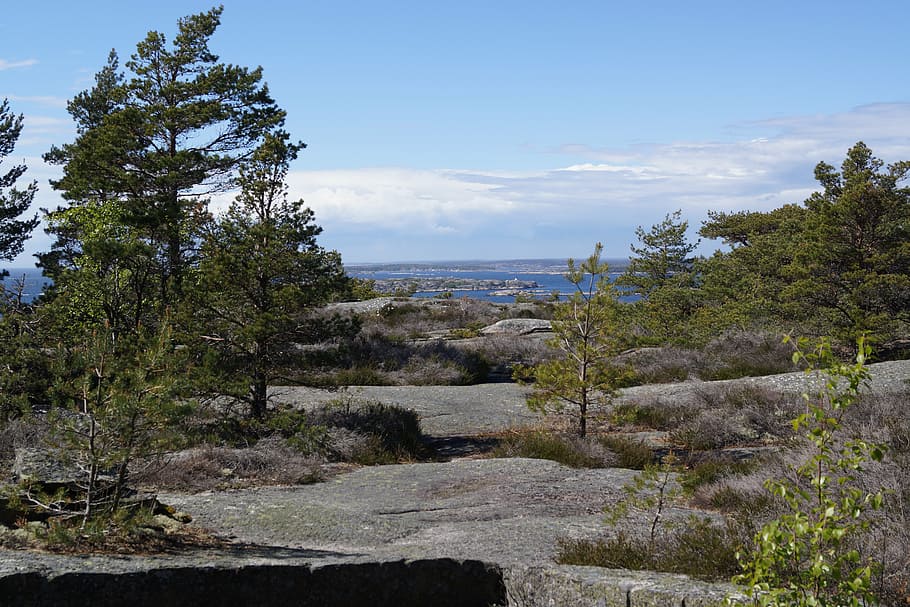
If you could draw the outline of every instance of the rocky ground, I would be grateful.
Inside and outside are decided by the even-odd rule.
[[[409,407],[419,412],[424,430],[442,448],[450,447],[450,461],[362,468],[320,484],[292,487],[271,487],[190,495],[162,495],[161,500],[193,515],[196,522],[233,541],[233,549],[150,557],[55,556],[0,551],[0,603],[5,604],[10,592],[37,592],[91,572],[95,584],[106,576],[157,575],[161,570],[176,571],[271,571],[268,567],[303,568],[311,580],[321,571],[327,583],[344,585],[343,567],[361,568],[373,564],[402,564],[401,575],[417,575],[425,563],[451,563],[461,573],[420,573],[441,576],[437,590],[459,604],[561,605],[702,605],[719,604],[731,588],[722,584],[707,584],[665,574],[620,572],[552,564],[557,538],[595,538],[604,532],[602,509],[620,498],[622,489],[635,473],[624,469],[573,470],[549,461],[522,459],[477,459],[469,457],[485,435],[540,422],[524,405],[525,389],[512,383],[459,387],[364,387],[349,390],[353,396]],[[872,364],[873,391],[901,390],[910,376],[910,361]],[[657,394],[666,399],[684,399],[704,386],[699,381],[627,389],[619,399],[634,399]],[[478,574],[495,569],[499,581],[491,586],[492,596],[459,600],[465,567]],[[275,391],[279,400],[305,408],[340,396],[335,392],[285,387]],[[804,391],[807,379],[802,373],[727,381],[757,383],[795,392]],[[396,604],[370,601],[369,597],[325,599],[339,602],[301,604]],[[390,574],[388,568],[364,578],[364,589]],[[670,516],[685,516],[688,512],[676,508]],[[182,581],[204,587],[212,581]],[[219,604],[243,604],[228,597]],[[629,526],[647,524],[645,517]],[[132,605],[147,604],[137,597]],[[342,571],[334,579],[329,571]]]

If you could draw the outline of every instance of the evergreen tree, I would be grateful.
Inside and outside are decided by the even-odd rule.
[[[161,309],[178,301],[187,270],[195,263],[196,244],[208,219],[207,196],[232,188],[237,164],[248,158],[267,132],[284,122],[284,112],[277,108],[261,78],[261,68],[251,69],[220,63],[207,44],[220,23],[221,7],[181,19],[171,46],[160,32],[149,32],[126,64],[127,74],[120,74],[115,53],[96,78],[96,87],[74,98],[69,109],[77,123],[77,139],[72,143],[51,150],[46,159],[63,166],[63,177],[52,183],[73,206],[118,201],[121,222],[133,230],[136,237],[149,246],[154,261]],[[57,228],[78,246],[81,234],[66,223]],[[62,258],[56,252],[48,261]]]
[[[910,173],[910,162],[904,161],[886,166],[860,141],[848,151],[840,171],[823,162],[817,165],[814,175],[823,188],[805,201],[809,219],[806,225],[806,237],[796,250],[790,272],[794,279],[783,295],[796,301],[806,310],[819,310],[825,323],[833,325],[833,333],[849,344],[865,333],[887,340],[904,333],[910,319],[910,189],[902,185]]]
[[[608,279],[608,265],[600,260],[602,245],[597,243],[593,255],[576,267],[574,259],[569,259],[566,277],[576,288],[568,300],[555,306],[552,324],[554,336],[549,343],[561,352],[563,356],[538,364],[527,372],[533,379],[532,393],[528,398],[528,408],[542,412],[553,410],[561,413],[567,405],[577,407],[578,433],[583,438],[587,433],[587,421],[591,408],[608,400],[627,378],[627,372],[611,363],[611,358],[623,350],[628,340],[622,320],[622,309],[615,289]]]
[[[688,222],[681,219],[681,209],[667,215],[662,222],[653,226],[647,233],[640,225],[636,230],[636,236],[641,246],[631,245],[632,256],[627,271],[617,280],[617,284],[628,288],[632,293],[645,297],[664,286],[675,277],[691,272],[695,260],[692,256],[700,241],[691,244],[686,237]]]
[[[39,307],[24,300],[25,283],[21,278],[9,283],[0,285],[0,426],[12,419],[28,414],[40,407],[46,407],[48,403],[48,378],[51,373],[51,360],[46,350],[42,348],[43,324]]]
[[[27,170],[26,164],[13,165],[7,172],[0,172],[0,259],[10,261],[22,252],[24,243],[38,224],[37,215],[27,220],[19,217],[28,210],[37,191],[37,182],[32,182],[23,189],[15,187],[17,182]],[[9,107],[8,100],[4,99],[0,105],[0,162],[12,153],[20,135],[23,124],[23,116],[13,114]],[[9,274],[4,269],[0,275],[1,279]]]
[[[153,459],[176,445],[181,421],[192,411],[189,402],[184,399],[180,353],[174,350],[169,327],[164,323],[160,331],[137,340],[117,337],[104,327],[85,337],[83,342],[59,354],[69,359],[67,373],[58,375],[54,390],[58,406],[49,416],[52,422],[51,431],[60,460],[72,462],[81,473],[74,481],[80,491],[75,497],[82,502],[83,525],[96,516],[112,517],[127,495],[133,464],[140,459]],[[39,504],[52,514],[72,514],[72,503],[56,509],[53,504]]]
[[[303,144],[289,142],[287,133],[279,132],[269,136],[240,171],[241,194],[205,237],[198,274],[197,297],[190,302],[195,325],[202,336],[205,368],[212,391],[233,396],[248,404],[251,416],[262,417],[266,412],[268,384],[301,359],[297,344],[308,342],[321,332],[332,330],[338,324],[323,320],[308,323],[307,312],[349,288],[339,254],[318,247],[316,238],[322,229],[312,223],[313,213],[300,201],[288,201],[285,179],[289,164],[297,155]]]
[[[688,321],[699,305],[695,289],[693,267],[696,260],[692,255],[700,242],[690,243],[686,237],[688,222],[681,219],[681,209],[667,215],[662,222],[654,225],[647,232],[640,226],[635,230],[640,246],[631,245],[632,254],[627,271],[616,280],[616,284],[627,293],[641,297],[634,305],[634,315],[643,334],[641,338],[644,342],[664,343],[670,341],[690,341]]]
[[[790,301],[780,296],[790,280],[787,269],[792,263],[798,247],[804,242],[807,211],[803,206],[790,204],[768,212],[743,211],[732,213],[710,212],[700,231],[702,237],[721,240],[732,249],[726,252],[718,251],[709,258],[699,261],[696,268],[700,305],[692,321],[692,330],[708,339],[727,330],[747,330],[764,328],[782,332],[792,328],[800,316],[800,310]]]
[[[787,205],[768,212],[712,213],[700,232],[707,238],[720,238],[732,247],[728,253],[718,253],[700,268],[701,289],[715,319],[737,318],[745,324],[798,326],[803,334],[832,335],[845,345],[854,343],[857,337],[867,332],[871,339],[888,342],[906,335],[910,314],[910,190],[903,184],[910,172],[910,162],[899,162],[886,166],[860,141],[849,150],[840,171],[824,162],[818,164],[814,175],[824,189],[811,195],[803,205]]]

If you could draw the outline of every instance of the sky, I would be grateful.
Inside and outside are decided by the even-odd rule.
[[[817,187],[812,170],[820,160],[839,167],[848,148],[861,139],[885,162],[910,159],[910,80],[908,74],[910,3],[904,0],[747,2],[715,1],[413,1],[225,0],[222,21],[209,46],[224,62],[262,68],[272,96],[287,112],[287,131],[308,144],[287,175],[291,197],[303,198],[324,230],[319,244],[339,251],[346,263],[414,261],[585,257],[602,241],[606,257],[627,257],[638,226],[648,228],[679,208],[694,234],[709,211],[766,210],[805,200]],[[89,87],[113,47],[124,62],[151,29],[172,40],[180,17],[212,8],[212,2],[164,0],[149,2],[46,0],[14,3],[0,11],[0,94],[26,122],[17,147],[0,165],[0,172],[23,160],[30,168],[24,177],[40,184],[34,208],[55,208],[62,200],[47,183],[60,171],[40,160],[49,147],[73,141],[75,133],[65,102]],[[39,230],[12,266],[31,266],[33,253],[48,249],[51,240]],[[709,254],[719,243],[704,242],[699,251]],[[212,201],[217,211],[228,199]]]

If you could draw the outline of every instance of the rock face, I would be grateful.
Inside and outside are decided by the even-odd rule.
[[[351,556],[368,554],[384,559],[400,558],[421,559],[433,558],[478,559],[503,565],[552,562],[558,536],[589,537],[604,531],[602,508],[620,499],[623,487],[636,473],[625,469],[575,470],[550,461],[516,458],[425,463],[363,468],[321,484],[289,488],[264,488],[190,496],[162,495],[162,501],[196,514],[196,522],[251,544],[313,549]]]
[[[263,605],[366,605],[377,606],[456,605],[460,607],[576,605],[632,606],[663,605],[719,605],[729,587],[695,582],[680,576],[612,571],[555,565],[552,560],[558,537],[595,537],[605,532],[602,509],[617,500],[635,472],[621,469],[575,470],[546,460],[492,459],[363,468],[321,484],[283,488],[274,487],[193,495],[165,495],[162,501],[194,513],[197,522],[237,542],[233,549],[163,557],[73,557],[37,555],[27,557],[0,551],[0,599],[17,596],[17,605]],[[626,525],[626,531],[649,524],[645,516]],[[676,508],[665,515],[678,520],[688,512]]]
[[[443,560],[315,566],[304,564],[249,564],[231,568],[193,565],[147,568],[126,572],[88,570],[48,576],[37,572],[0,576],[0,597],[4,604],[14,604],[20,607],[56,606],[60,607],[126,605],[133,607],[173,607],[207,605],[231,607],[271,607],[285,605],[305,607],[323,607],[333,605],[349,607],[401,606],[480,607],[505,604],[505,590],[499,569],[475,561],[459,562]]]
[[[377,400],[386,404],[400,406],[417,412],[420,417],[421,428],[424,433],[436,437],[468,436],[496,432],[537,423],[541,419],[538,414],[530,411],[526,404],[527,388],[510,383],[463,386],[372,386],[352,387],[344,394],[356,399]],[[271,395],[276,402],[301,407],[315,407],[340,397],[339,392],[303,387],[275,387]]]
[[[594,538],[607,532],[601,510],[616,501],[634,472],[620,469],[574,470],[545,460],[490,459],[364,468],[322,484],[285,488],[274,487],[194,495],[166,495],[161,500],[193,514],[197,522],[236,542],[231,548],[160,556],[62,556],[0,550],[0,604],[104,607],[108,605],[242,605],[249,607],[280,605],[368,605],[379,607],[430,605],[543,607],[569,605],[621,607],[721,605],[732,586],[693,581],[682,576],[555,565],[552,559],[558,538]],[[377,387],[364,390],[363,396],[413,408],[421,414],[424,430],[441,438],[498,430],[526,422],[522,388],[506,384],[465,387]],[[910,371],[910,360],[870,366],[873,392],[903,390]],[[665,399],[686,399],[705,386],[698,382],[625,389],[620,399],[634,399],[659,393]],[[807,385],[804,373],[752,378],[722,383],[762,384],[797,393]],[[281,397],[304,407],[338,395],[291,389]],[[623,530],[632,534],[646,526],[645,518],[624,523]],[[675,508],[664,515],[679,520],[690,512]]]
[[[544,333],[552,331],[552,326],[550,320],[513,318],[501,320],[494,324],[486,327],[480,331],[485,335],[503,334],[512,335],[526,335],[534,333]]]

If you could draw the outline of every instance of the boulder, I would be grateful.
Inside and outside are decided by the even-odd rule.
[[[481,333],[485,335],[497,335],[501,334],[510,335],[526,335],[534,333],[544,333],[552,331],[552,326],[550,320],[534,319],[516,318],[514,319],[505,319],[482,329]]]

